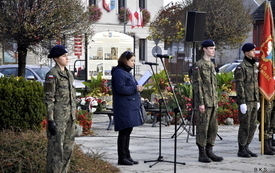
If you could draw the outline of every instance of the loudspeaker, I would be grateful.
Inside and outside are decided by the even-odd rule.
[[[204,40],[204,36],[206,27],[206,12],[200,12],[194,11],[196,12],[188,12],[187,16],[186,25],[185,41],[187,42],[191,42],[202,41]]]

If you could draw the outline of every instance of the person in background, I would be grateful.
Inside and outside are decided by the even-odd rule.
[[[274,113],[275,105],[274,100],[268,101],[269,100],[265,100],[264,105],[265,106],[264,109],[264,155],[275,155],[275,149],[272,145],[273,136],[272,138],[275,128],[275,117]],[[258,120],[260,123],[258,128],[259,130],[259,139],[261,142],[261,124],[262,126],[261,119],[261,115],[260,110],[258,116]]]
[[[256,46],[252,43],[246,43],[242,46],[242,50],[244,54],[243,61],[237,66],[234,72],[234,76],[236,84],[237,102],[239,106],[239,116],[238,114],[240,124],[238,134],[238,143],[239,149],[237,155],[240,157],[250,158],[251,157],[257,157],[257,154],[253,153],[249,148],[249,144],[250,144],[254,136],[257,126],[257,117],[258,111],[260,107],[259,98],[258,76],[258,72],[255,57],[255,50]]]
[[[129,165],[138,164],[138,161],[133,160],[130,154],[129,146],[130,142],[130,135],[134,127],[142,125],[143,121],[141,113],[141,102],[140,93],[143,89],[143,87],[137,84],[137,82],[133,75],[129,72],[134,68],[135,64],[135,56],[131,51],[126,51],[122,53],[118,60],[118,65],[111,70],[112,77],[111,84],[112,82],[113,102],[114,124],[115,131],[118,131],[117,145],[118,159],[118,165]]]
[[[206,163],[213,161],[219,162],[223,160],[223,157],[218,156],[213,153],[213,148],[217,134],[218,130],[218,123],[216,117],[216,113],[218,102],[217,84],[215,66],[211,60],[211,59],[215,54],[215,43],[211,40],[206,40],[201,43],[201,49],[203,53],[203,57],[194,64],[192,71],[192,77],[194,97],[194,108],[198,110],[197,113],[196,143],[198,147],[199,151],[199,156],[198,161]]]
[[[45,84],[44,82],[45,101],[47,108],[47,119],[48,123],[47,134],[48,141],[47,156],[47,164],[46,168],[48,173],[64,173],[68,172],[70,160],[74,148],[75,126],[74,121],[76,117],[76,104],[75,89],[73,86],[73,81],[74,79],[72,74],[66,67],[68,64],[69,60],[67,51],[64,46],[60,45],[55,45],[50,51],[48,58],[52,58],[56,64],[46,75]]]

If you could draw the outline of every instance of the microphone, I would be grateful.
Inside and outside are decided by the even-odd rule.
[[[143,61],[142,64],[153,65],[158,65],[158,63],[148,62]]]
[[[171,55],[163,54],[159,54],[155,53],[154,55],[155,57],[164,58],[172,59],[172,56]]]

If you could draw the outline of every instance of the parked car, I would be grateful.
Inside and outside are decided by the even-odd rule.
[[[50,70],[50,67],[46,66],[34,65],[26,65],[25,78],[25,79],[30,80],[35,80],[41,82],[42,84],[44,83],[47,72]],[[3,75],[8,77],[13,76],[18,76],[18,64],[15,64],[11,65],[1,65],[0,68],[0,74],[4,74]],[[76,80],[75,80],[73,84],[75,87],[76,88],[85,88],[84,84],[82,82],[84,81]]]
[[[224,71],[226,73],[230,72],[234,72],[236,68],[240,63],[230,63],[232,64],[228,66]]]
[[[38,81],[42,83],[44,83],[45,78],[46,74],[50,69],[51,68],[47,66],[33,65],[26,65],[25,78],[28,80],[34,80]],[[8,77],[13,76],[18,76],[18,64],[15,64],[11,65],[1,65],[0,68],[0,73],[4,74],[3,75]]]
[[[228,63],[224,65],[219,68],[219,73],[223,73],[234,72],[236,68],[240,63],[238,62],[234,62],[232,63]]]

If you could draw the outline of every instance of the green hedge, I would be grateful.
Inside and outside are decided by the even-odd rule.
[[[13,128],[23,130],[29,129],[33,130],[41,127],[41,121],[45,118],[46,112],[46,107],[44,101],[44,96],[43,87],[41,83],[36,81],[28,81],[23,78],[13,77],[8,78],[3,76],[0,80],[0,130]]]

